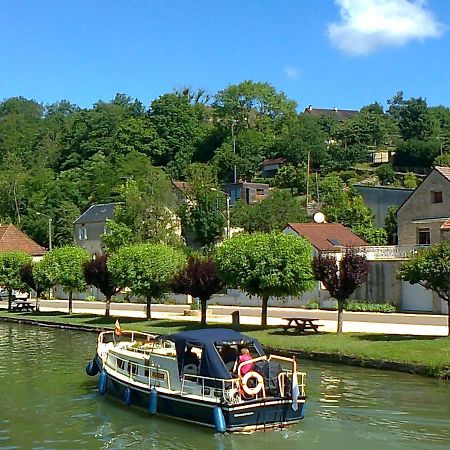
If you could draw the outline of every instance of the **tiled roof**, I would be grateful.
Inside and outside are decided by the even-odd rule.
[[[450,219],[446,221],[440,228],[445,231],[450,231]]]
[[[359,112],[356,110],[341,110],[337,108],[329,109],[318,108],[314,108],[310,105],[309,107],[305,108],[304,113],[319,117],[322,116],[326,116],[333,117],[339,120],[344,120],[355,116]]]
[[[362,239],[351,231],[351,230],[340,224],[330,223],[289,223],[288,226],[292,228],[295,232],[309,240],[314,247],[319,251],[338,251],[342,247],[352,247],[367,246],[368,244]]]
[[[111,219],[113,216],[115,207],[120,203],[108,203],[106,204],[98,204],[90,206],[78,219],[76,219],[74,223],[85,223],[106,222],[106,219]]]
[[[262,162],[261,164],[262,166],[266,165],[279,164],[283,164],[286,160],[286,158],[284,157],[280,157],[272,159],[267,159]]]
[[[450,181],[450,167],[438,166],[436,166],[435,169],[449,181]]]
[[[40,256],[46,253],[46,249],[42,247],[28,236],[10,223],[9,225],[0,225],[0,252],[15,251],[22,251],[32,256]]]
[[[178,181],[172,181],[173,186],[177,189],[182,192],[185,192],[192,191],[192,184],[188,182]]]

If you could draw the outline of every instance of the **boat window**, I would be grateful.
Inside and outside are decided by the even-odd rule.
[[[223,345],[215,346],[224,363],[227,368],[230,372],[234,372],[236,370],[239,352],[238,346],[235,344],[221,344]]]
[[[199,372],[200,363],[202,355],[202,350],[200,347],[196,347],[188,344],[185,348],[185,351],[183,357],[183,374],[198,374]]]

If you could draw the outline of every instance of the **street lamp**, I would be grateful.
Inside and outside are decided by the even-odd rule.
[[[48,220],[48,235],[49,251],[53,250],[52,249],[52,218],[44,213],[36,212],[37,215],[43,216],[47,218]]]

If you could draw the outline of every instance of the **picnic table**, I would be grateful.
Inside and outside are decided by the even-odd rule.
[[[315,318],[293,317],[286,317],[282,319],[287,321],[287,324],[283,325],[283,328],[287,331],[292,328],[298,332],[302,333],[308,330],[312,330],[316,333],[318,333],[318,328],[323,325],[316,323],[319,319]]]
[[[11,310],[14,311],[34,311],[36,307],[31,303],[27,300],[14,300],[11,305]]]

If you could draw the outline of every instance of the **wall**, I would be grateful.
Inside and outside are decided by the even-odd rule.
[[[365,203],[370,209],[375,218],[373,219],[375,227],[385,227],[385,219],[389,207],[394,205],[398,207],[403,204],[406,199],[409,198],[414,191],[411,189],[391,188],[389,187],[354,185],[354,187],[361,195]]]

